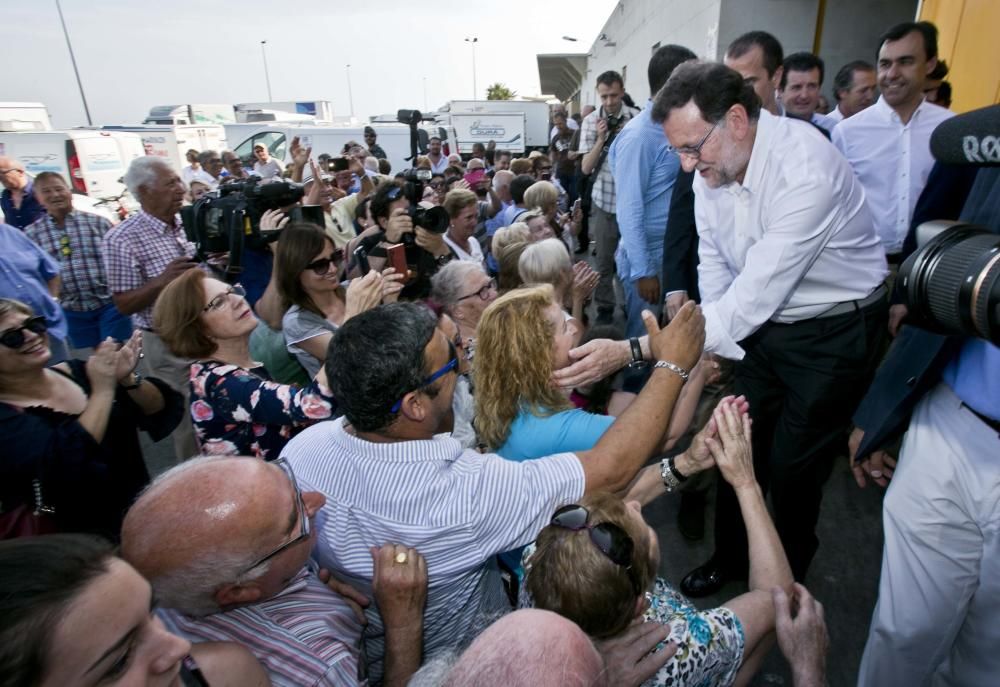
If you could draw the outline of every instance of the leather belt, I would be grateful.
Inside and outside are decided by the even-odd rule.
[[[876,288],[872,293],[863,299],[843,302],[835,305],[820,314],[815,316],[815,319],[827,318],[850,313],[862,309],[878,302],[886,297],[888,290],[884,283]]]

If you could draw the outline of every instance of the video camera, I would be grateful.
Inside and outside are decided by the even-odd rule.
[[[908,310],[906,322],[938,333],[978,337],[1000,345],[1000,234],[996,230],[1000,225],[1000,217],[988,211],[988,206],[975,207],[979,221],[990,224],[993,229],[962,222],[936,221],[922,223],[916,230],[917,248],[900,266],[898,286]],[[1000,166],[1000,150],[995,133],[1000,127],[1000,105],[995,105],[949,119],[938,126],[931,136],[931,150],[938,162],[960,165],[971,165],[982,168]],[[987,181],[1000,188],[1000,170],[980,169],[970,199],[979,187],[989,193]]]
[[[205,195],[193,204],[182,208],[180,212],[187,237],[198,247],[197,259],[205,261],[208,254],[229,252],[229,259],[226,276],[235,279],[242,270],[243,252],[246,247],[262,250],[266,245],[279,237],[280,231],[261,232],[260,220],[265,211],[285,208],[297,204],[305,194],[302,185],[284,180],[262,183],[260,177],[251,177],[244,181],[235,181],[223,184],[216,190]],[[322,209],[318,206],[297,207],[289,208],[288,215],[292,221],[305,221],[323,225]]]

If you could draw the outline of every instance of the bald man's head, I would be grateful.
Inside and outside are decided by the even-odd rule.
[[[310,517],[323,504],[310,494],[309,506],[302,505],[288,473],[276,464],[249,457],[203,457],[190,460],[161,475],[139,498],[125,517],[122,533],[122,556],[150,581],[164,606],[196,615],[214,612],[227,605],[236,605],[267,598],[282,589],[288,568],[299,570],[308,556],[308,540],[250,571],[255,562],[299,535],[303,519]],[[249,584],[257,584],[253,593],[232,598],[218,593],[235,585],[244,591]],[[280,574],[272,574],[272,568],[280,568]]]
[[[0,182],[6,190],[17,191],[22,190],[27,186],[29,179],[25,171],[24,165],[18,160],[14,158],[4,156],[0,156]]]

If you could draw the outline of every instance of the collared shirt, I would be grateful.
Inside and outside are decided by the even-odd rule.
[[[494,556],[533,541],[557,507],[578,500],[584,492],[584,472],[577,457],[570,453],[519,463],[465,449],[453,438],[385,443],[368,442],[344,431],[345,418],[316,424],[292,439],[281,454],[288,459],[303,490],[321,492],[328,498],[316,521],[318,536],[313,558],[344,580],[370,595],[373,567],[370,547],[392,542],[415,548],[426,558],[430,584],[424,617],[424,656],[426,660],[474,636],[509,607]],[[367,610],[366,647],[374,683],[381,680],[385,633],[376,607]]]
[[[827,113],[826,117],[833,120],[838,124],[843,121],[845,117],[839,108],[839,103],[831,112]]]
[[[861,187],[845,158],[809,123],[760,112],[753,148],[743,181],[715,189],[709,188],[699,174],[694,180],[696,222],[699,236],[699,281],[706,324],[706,349],[728,358],[742,359],[745,351],[737,344],[769,320],[786,324],[811,318],[842,302],[861,299],[871,294],[889,273]]]
[[[455,254],[459,260],[473,262],[479,265],[485,269],[486,267],[483,253],[478,241],[474,236],[469,238],[468,242],[471,252],[465,250],[446,233],[443,237],[445,242]]]
[[[67,337],[67,324],[59,304],[49,293],[48,282],[59,274],[59,264],[39,246],[24,235],[22,231],[10,225],[0,224],[0,297],[19,300],[30,306],[37,315],[44,316],[48,324],[50,334],[61,340]]]
[[[605,159],[592,183],[592,202],[606,212],[614,214],[616,207],[615,181],[611,169],[610,161]],[[597,123],[604,113],[603,107],[589,114],[583,121],[580,130],[580,141],[578,153],[587,154],[592,150],[597,140]],[[619,115],[622,119],[622,127],[639,113],[638,109],[629,107],[623,103]]]
[[[616,182],[617,200],[616,208],[620,239],[618,251],[623,252],[630,271],[623,277],[634,281],[642,277],[659,276],[662,268],[662,250],[673,185],[680,168],[680,160],[670,145],[662,126],[653,122],[651,117],[652,105],[651,99],[646,108],[630,121],[617,136],[611,147],[608,160]]]
[[[832,135],[832,142],[846,157],[863,186],[879,237],[888,254],[899,253],[910,226],[914,208],[934,164],[929,145],[931,133],[942,122],[955,115],[946,109],[922,100],[907,124],[903,124],[898,114],[880,97],[876,103],[839,124]]]
[[[175,225],[171,226],[141,210],[107,233],[103,241],[102,251],[109,290],[112,294],[129,291],[142,287],[150,280],[160,275],[172,260],[182,257],[194,257],[197,248],[186,237],[179,218],[175,218]],[[152,329],[152,305],[132,315],[134,326],[144,329]]]
[[[68,310],[79,312],[96,310],[112,302],[107,283],[101,251],[103,238],[113,226],[108,220],[95,214],[73,210],[66,215],[63,227],[58,226],[50,215],[45,214],[25,229],[25,235],[39,245],[60,264],[60,275],[62,282],[60,297],[62,306]]]
[[[171,631],[193,642],[218,641],[233,641],[246,646],[265,667],[274,687],[340,686],[363,684],[358,672],[362,628],[349,606],[311,571],[304,567],[279,594],[267,600],[198,618],[168,609],[158,611],[159,616]]]
[[[188,183],[188,187],[194,181],[207,185],[212,190],[216,190],[221,180],[214,177],[202,168],[197,169],[191,173]]]
[[[443,174],[449,165],[447,156],[442,153],[442,154],[437,163],[428,155],[428,160],[430,161],[432,174]]]
[[[3,213],[6,223],[19,229],[23,229],[45,214],[45,210],[35,197],[33,193],[33,180],[29,178],[28,183],[24,190],[20,207],[15,209],[11,191],[4,189],[0,195],[0,209]]]
[[[261,178],[265,181],[281,177],[284,170],[284,164],[276,158],[271,157],[266,164],[258,160],[253,164],[253,173]]]
[[[828,115],[817,113],[813,113],[810,120],[813,124],[822,128],[832,135],[832,132],[839,122],[839,121]]]

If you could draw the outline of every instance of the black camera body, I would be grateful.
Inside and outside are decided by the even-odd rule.
[[[410,204],[407,212],[415,227],[420,227],[432,233],[441,234],[446,232],[450,223],[450,219],[444,208],[440,207],[423,208],[418,204],[422,201],[425,185],[432,177],[431,171],[422,169],[409,169],[402,173],[404,182],[403,194]],[[407,233],[404,237],[404,243],[413,241],[413,236]]]

